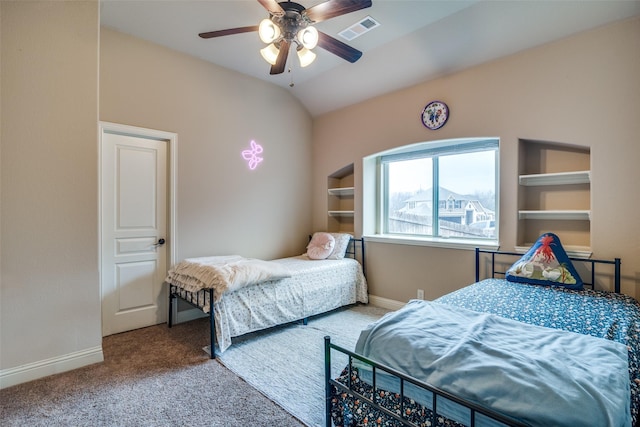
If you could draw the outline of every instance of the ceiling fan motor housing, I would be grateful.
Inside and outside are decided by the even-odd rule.
[[[294,41],[299,31],[314,23],[303,13],[307,8],[297,3],[288,1],[279,3],[284,11],[284,14],[271,14],[271,19],[281,30],[282,38],[290,42]]]
[[[269,18],[265,18],[259,25],[249,26],[199,33],[200,37],[206,39],[249,32],[258,31],[262,41],[269,45],[259,51],[272,66],[269,74],[279,74],[284,71],[290,46],[294,43],[302,67],[309,65],[316,55],[310,50],[317,46],[354,64],[362,56],[362,52],[315,28],[314,24],[329,19],[366,8],[371,7],[373,0],[328,0],[307,9],[298,3],[290,1],[264,0],[257,0],[269,13]]]

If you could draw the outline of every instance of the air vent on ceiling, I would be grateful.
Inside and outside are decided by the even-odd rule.
[[[373,17],[368,16],[363,19],[357,23],[340,32],[339,35],[348,41],[350,41],[375,28],[381,24],[372,18]]]

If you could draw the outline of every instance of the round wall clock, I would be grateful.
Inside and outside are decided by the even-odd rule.
[[[440,101],[432,101],[426,105],[422,113],[422,123],[428,128],[432,130],[438,129],[445,125],[449,117],[449,110],[447,106],[444,102]]]

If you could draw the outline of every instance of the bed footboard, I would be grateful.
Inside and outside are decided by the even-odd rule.
[[[326,336],[324,340],[325,358],[325,419],[327,427],[332,427],[332,414],[341,411],[333,405],[339,406],[339,397],[346,395],[350,398],[357,400],[359,405],[366,404],[369,408],[368,413],[374,413],[378,417],[397,422],[404,426],[417,427],[428,425],[432,426],[467,425],[474,426],[481,417],[485,425],[489,421],[508,426],[526,426],[523,423],[458,397],[438,388],[419,381],[391,368],[386,367],[330,342],[330,337]],[[439,407],[452,403],[466,410],[468,422],[462,423],[446,419]],[[349,359],[341,377],[344,381],[332,378],[332,351],[344,355]],[[419,412],[415,410],[415,402],[405,394],[409,386],[424,390],[430,398]],[[363,392],[363,381],[359,380],[359,386],[356,386],[354,379],[358,378],[357,369],[354,365],[354,360],[369,366],[373,373],[371,384],[366,384],[366,391]],[[388,392],[380,388],[376,383],[377,373],[382,373],[387,377],[391,376],[399,387],[399,391]],[[388,401],[384,396],[390,396],[395,399],[392,407],[386,406]]]

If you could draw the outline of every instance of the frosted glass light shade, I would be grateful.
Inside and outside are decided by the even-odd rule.
[[[260,39],[265,43],[271,43],[279,37],[281,32],[279,27],[269,19],[265,18],[260,22],[258,31]]]
[[[297,37],[299,42],[306,48],[310,50],[317,46],[318,42],[318,32],[315,27],[309,26],[299,31]]]
[[[260,52],[262,56],[266,61],[272,65],[275,65],[278,57],[279,51],[275,44],[271,43],[271,44],[264,48],[260,50]]]
[[[297,53],[301,67],[305,67],[309,65],[315,60],[316,56],[316,54],[310,50],[306,48],[303,48],[297,51]]]

